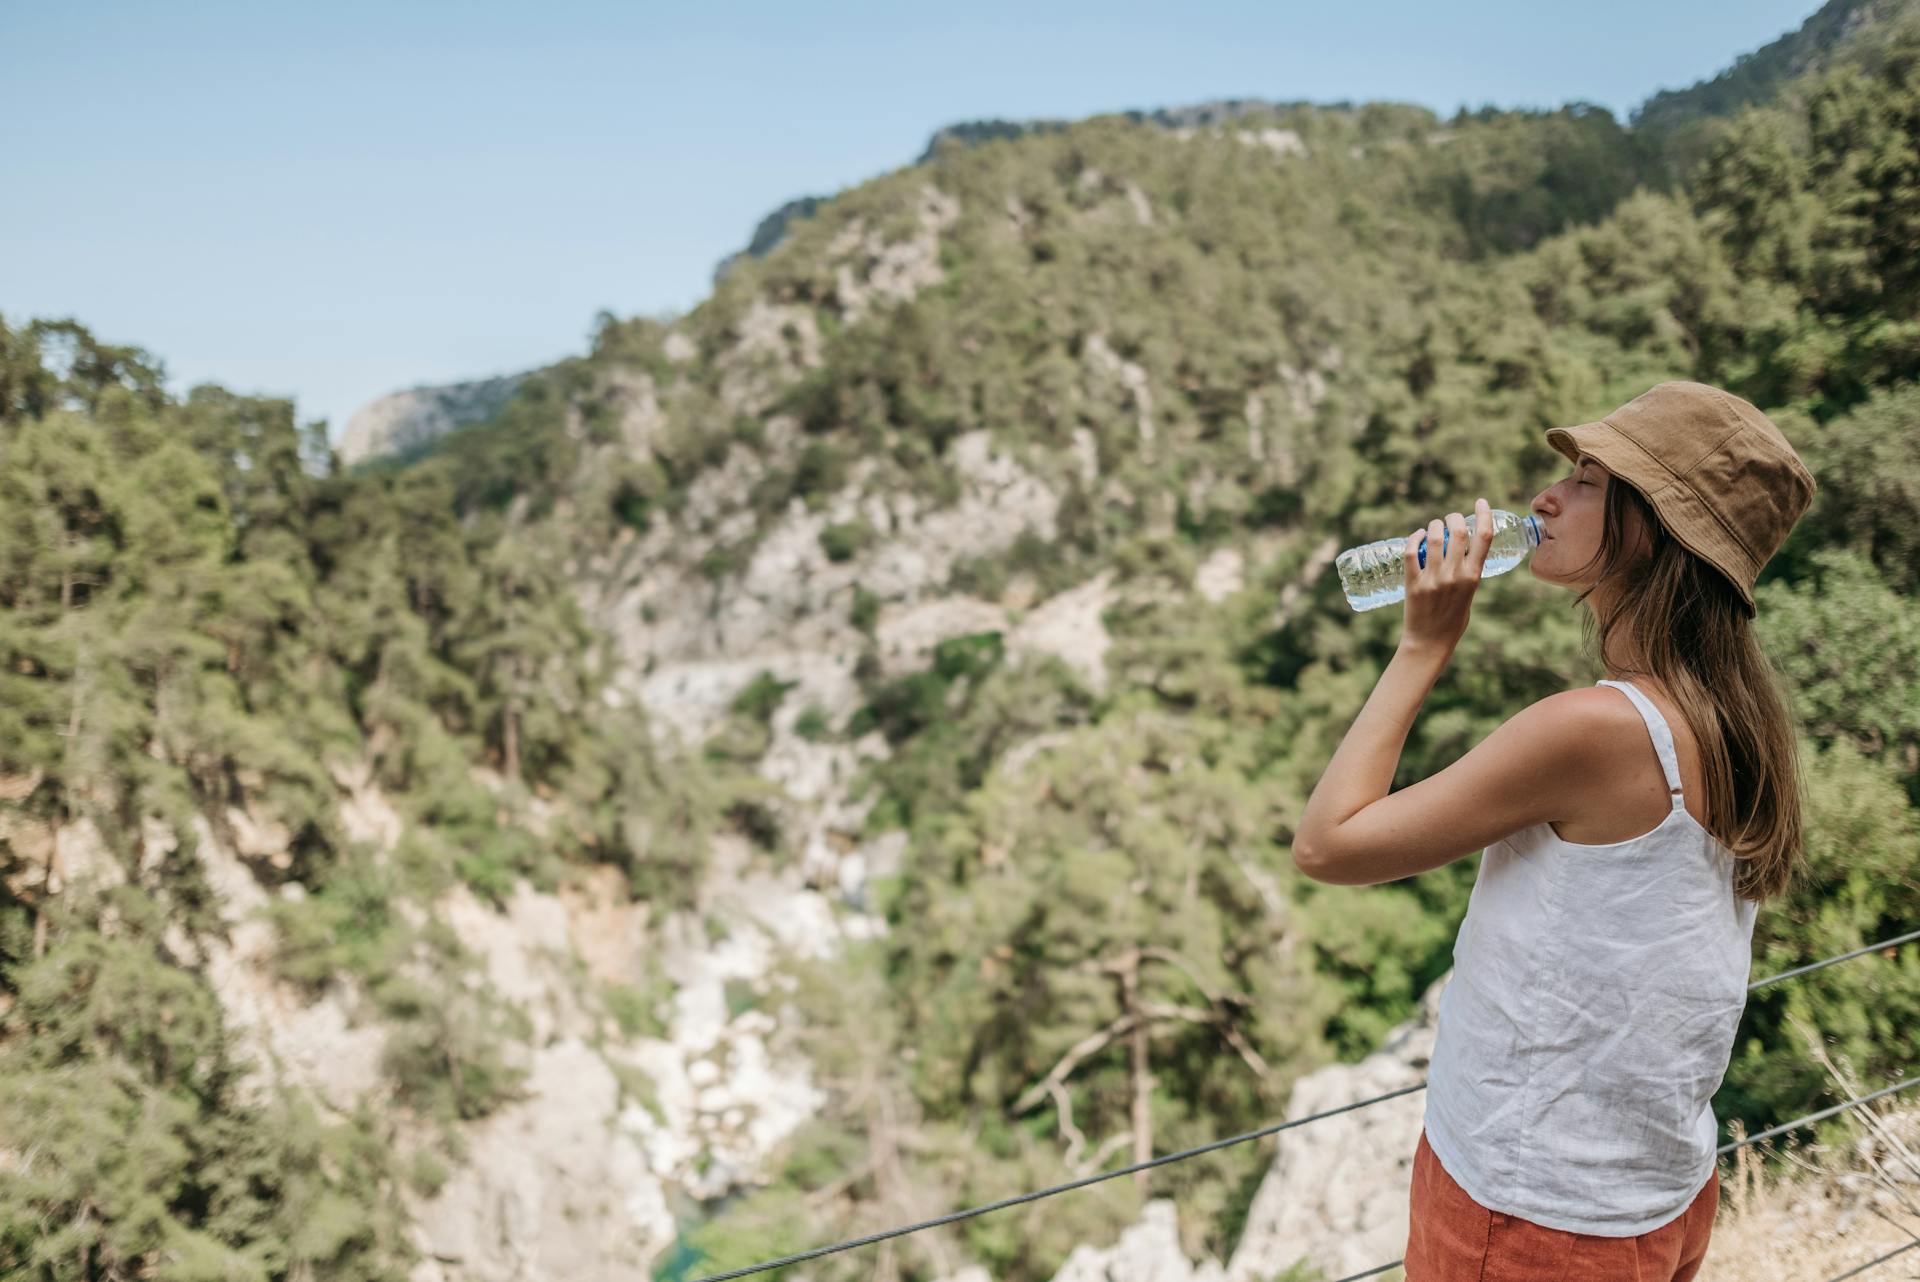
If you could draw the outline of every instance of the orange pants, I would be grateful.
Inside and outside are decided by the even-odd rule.
[[[1416,1151],[1411,1184],[1410,1231],[1404,1263],[1406,1282],[1645,1282],[1687,1282],[1695,1276],[1704,1258],[1718,1206],[1718,1169],[1687,1209],[1671,1222],[1634,1237],[1608,1237],[1555,1229],[1480,1206],[1448,1175],[1431,1148],[1423,1128]]]

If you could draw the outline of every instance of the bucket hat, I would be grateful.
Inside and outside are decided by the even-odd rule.
[[[1758,613],[1751,590],[1760,570],[1778,550],[1809,505],[1816,488],[1813,477],[1779,429],[1750,402],[1723,390],[1697,382],[1669,381],[1657,385],[1598,421],[1547,430],[1548,443],[1572,461],[1587,453],[1642,493],[1668,530],[1688,550],[1723,574],[1737,588],[1749,619]]]

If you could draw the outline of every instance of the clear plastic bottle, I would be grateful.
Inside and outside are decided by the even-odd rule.
[[[1367,611],[1404,600],[1404,536],[1353,547],[1339,554],[1335,562],[1345,594],[1355,611]],[[1542,539],[1538,519],[1530,514],[1523,517],[1502,509],[1493,509],[1494,535],[1481,575],[1483,579],[1512,570]],[[1417,555],[1420,567],[1426,567],[1426,537],[1423,532]],[[1465,516],[1469,537],[1473,532],[1475,516]],[[1443,532],[1442,555],[1450,539],[1450,529]]]

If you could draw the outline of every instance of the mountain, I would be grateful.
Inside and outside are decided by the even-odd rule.
[[[1843,60],[1870,63],[1891,34],[1920,15],[1913,0],[1829,0],[1800,27],[1757,50],[1739,56],[1729,68],[1686,89],[1657,91],[1631,113],[1632,128],[1641,135],[1666,137],[1665,147],[1677,162],[1667,168],[1683,171],[1697,163],[1703,143],[1692,135],[1748,106],[1771,99],[1785,86]],[[468,389],[492,387],[492,383],[416,389],[376,401],[356,412],[343,439],[343,455],[354,461],[395,450],[400,440],[425,442],[454,426],[481,420],[494,395],[470,401]],[[1305,106],[1302,102],[1235,98],[1174,107],[1116,112],[1121,118],[1173,130],[1207,127],[1253,115],[1278,113]],[[966,146],[1062,131],[1071,123],[1058,119],[1023,121],[997,119],[954,123],[934,131],[914,165],[924,165],[944,146]],[[715,287],[742,258],[762,258],[780,244],[794,222],[811,217],[831,197],[807,196],[790,200],[761,220],[746,246],[721,260],[712,273]],[[353,427],[363,415],[380,429]],[[1679,174],[1665,172],[1657,180],[1670,184]]]
[[[1635,128],[1667,132],[1707,117],[1728,117],[1740,109],[1773,99],[1785,85],[1846,59],[1870,59],[1892,29],[1914,20],[1916,9],[1911,0],[1829,0],[1801,26],[1754,51],[1739,56],[1729,68],[1686,89],[1657,91],[1631,114]]]
[[[496,410],[379,467],[345,466],[285,403],[206,387],[169,397],[152,358],[63,321],[0,322],[0,1273],[414,1279],[696,1277],[1246,1132],[1411,1072],[1470,892],[1473,858],[1368,889],[1316,884],[1291,864],[1292,825],[1398,642],[1399,619],[1347,606],[1332,557],[1483,496],[1514,508],[1561,473],[1544,428],[1594,417],[1665,377],[1704,378],[1760,403],[1815,471],[1817,503],[1760,579],[1755,635],[1788,692],[1805,768],[1805,874],[1755,927],[1756,964],[1776,971],[1911,930],[1920,821],[1919,215],[1914,210],[1920,43],[1890,34],[1875,60],[1840,61],[1732,120],[1673,188],[1664,143],[1590,106],[1439,117],[1402,104],[1250,106],[1170,124],[1119,113],[957,145],[822,202],[675,320],[603,317],[586,352],[522,375]],[[1173,1278],[1268,1275],[1390,1245],[1413,1110],[1377,1110],[1350,1131],[1301,1132],[1270,1154],[1252,1143],[810,1264],[815,1276],[1046,1282],[1148,1255]],[[1825,1055],[1858,1080],[1897,1079],[1914,1058],[1920,978],[1876,953],[1753,994],[1715,1107],[1724,1131],[1753,1133],[1832,1102]],[[1599,675],[1571,598],[1525,575],[1486,584],[1470,630],[1399,754],[1394,786],[1435,774],[1525,704]]]
[[[1739,56],[1729,68],[1686,89],[1657,91],[1631,113],[1632,129],[1643,136],[1661,138],[1671,163],[1640,173],[1649,180],[1669,185],[1698,162],[1704,144],[1699,132],[1744,108],[1771,99],[1785,86],[1845,60],[1870,65],[1891,34],[1920,20],[1920,6],[1913,0],[1829,0],[1800,27],[1757,50]],[[373,402],[355,413],[389,426],[377,434],[347,430],[351,460],[390,451],[384,440],[429,440],[454,424],[478,421],[482,413],[460,409],[470,384],[449,385],[444,398],[425,388]],[[1125,120],[1181,131],[1307,107],[1304,102],[1235,98],[1150,110],[1129,110],[1115,114]],[[954,123],[934,131],[914,165],[926,165],[943,146],[974,146],[1061,131],[1071,123],[1057,119],[1022,121],[996,119]],[[794,222],[812,217],[831,197],[807,196],[788,201],[760,221],[746,247],[722,259],[712,273],[715,287],[741,259],[764,257],[780,244]]]
[[[405,456],[418,452],[453,430],[494,417],[520,384],[522,374],[487,379],[432,387],[419,387],[386,395],[361,407],[349,419],[336,446],[343,462],[354,464],[374,457]]]
[[[713,284],[717,286],[734,263],[743,256],[761,257],[772,250],[784,236],[790,221],[811,216],[817,207],[825,201],[826,197],[806,196],[788,202],[764,218],[757,226],[746,248],[724,258],[714,269]]]
[[[1069,122],[1061,120],[1016,122],[999,120],[956,123],[937,130],[914,164],[925,164],[940,147],[948,145],[969,146],[995,139],[1011,139],[1044,132],[1056,132],[1067,127]],[[713,280],[716,286],[735,262],[744,256],[764,257],[782,240],[791,221],[811,216],[829,197],[806,196],[787,202],[759,222],[746,248],[724,258],[715,268]],[[1288,104],[1236,99],[1152,112],[1129,111],[1123,114],[1129,119],[1154,123],[1170,128],[1206,125],[1252,112],[1277,110]]]
[[[1740,55],[1729,68],[1686,89],[1657,91],[1631,113],[1633,128],[1652,133],[1669,133],[1707,120],[1727,117],[1744,107],[1769,100],[1788,82],[1807,77],[1842,59],[1870,59],[1891,31],[1916,19],[1914,0],[1829,0],[1798,28],[1757,50]],[[1282,111],[1305,103],[1247,99],[1227,99],[1180,107],[1119,113],[1129,120],[1175,129],[1208,126],[1255,113]],[[914,164],[926,164],[942,145],[968,145],[1064,129],[1069,122],[1058,120],[1014,121],[997,119],[958,123],[937,129]],[[728,257],[716,271],[716,278],[742,254],[762,257],[777,244],[791,218],[810,216],[824,198],[810,197],[788,203],[760,223],[747,249]]]

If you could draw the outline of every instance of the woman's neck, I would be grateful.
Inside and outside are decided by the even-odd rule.
[[[1610,654],[1602,656],[1602,666],[1610,680],[1629,680],[1635,678],[1649,679],[1655,676],[1646,660],[1636,650],[1630,650],[1626,644],[1627,638],[1623,635],[1616,635]]]

